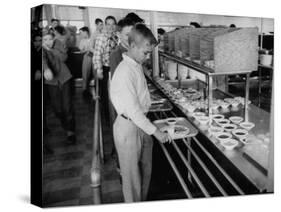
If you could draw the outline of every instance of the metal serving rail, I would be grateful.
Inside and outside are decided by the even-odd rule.
[[[200,179],[198,175],[192,167],[190,160],[190,155],[192,155],[196,161],[197,161],[221,194],[223,196],[229,196],[219,181],[211,172],[207,166],[203,161],[192,147],[190,142],[195,142],[199,147],[206,155],[218,169],[221,173],[239,194],[241,195],[245,194],[243,191],[227,172],[224,170],[214,158],[206,149],[206,148],[202,146],[196,137],[192,137],[190,138],[186,138],[175,141],[176,140],[172,140],[171,144],[174,148],[184,164],[187,169],[189,179],[185,179],[191,181],[192,178],[200,189],[202,193],[205,197],[210,197],[211,195],[204,185],[204,182]],[[188,198],[193,198],[193,196],[180,172],[179,171],[173,159],[170,154],[165,145],[159,142],[162,150],[173,170],[178,180],[179,181],[184,192]],[[183,142],[188,150],[186,157],[178,146],[177,142]],[[161,112],[162,115],[167,118],[170,117],[166,112]],[[155,112],[153,114],[156,120],[161,118]],[[172,112],[173,116],[176,117],[176,114]]]

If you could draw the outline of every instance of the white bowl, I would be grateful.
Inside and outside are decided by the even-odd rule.
[[[231,104],[234,100],[233,98],[225,98],[224,101]]]
[[[239,144],[237,140],[230,138],[228,139],[223,140],[225,141],[221,141],[221,145],[227,150],[232,150]]]
[[[208,124],[209,120],[209,117],[205,116],[199,116],[197,119],[197,120],[201,125],[205,125]]]
[[[239,116],[233,116],[228,119],[235,124],[238,124],[242,122],[243,120],[243,118]]]
[[[215,121],[219,120],[224,119],[224,115],[220,114],[214,114],[216,115],[212,115],[212,119]]]
[[[219,105],[224,109],[227,109],[230,105],[228,102],[224,102]]]
[[[216,136],[216,139],[220,141],[221,142],[222,142],[233,137],[232,136],[230,133],[224,132],[220,132],[222,133],[216,133],[215,138]]]
[[[222,133],[224,129],[222,127],[214,126],[212,125],[208,130],[209,134],[215,136],[219,133]]]
[[[226,132],[231,132],[237,128],[237,125],[233,124],[226,124],[222,126]]]
[[[250,130],[255,126],[255,124],[251,122],[242,122],[241,124],[240,122],[240,127],[241,127],[249,131]]]
[[[193,117],[196,119],[199,117],[205,116],[205,113],[201,112],[195,112],[194,114],[193,112]]]
[[[195,111],[196,109],[196,107],[190,104],[186,104],[188,105],[184,105],[186,106],[184,107],[187,111],[191,113]]]
[[[177,121],[177,119],[175,118],[167,118],[166,121],[167,124],[170,125],[175,125]]]
[[[220,120],[215,120],[218,125],[222,126],[226,124],[229,124],[231,122],[227,119],[218,119]]]
[[[244,129],[235,129],[237,130],[233,130],[232,133],[233,135],[240,139],[243,138],[247,137],[248,133],[248,131]]]
[[[232,107],[239,107],[237,106],[241,103],[239,101],[235,100],[232,102],[231,103]]]

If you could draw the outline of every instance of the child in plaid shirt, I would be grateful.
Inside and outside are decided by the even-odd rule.
[[[99,89],[101,100],[102,107],[104,116],[102,117],[105,118],[109,123],[109,111],[108,107],[109,101],[108,91],[109,67],[109,60],[110,54],[115,47],[117,46],[118,38],[116,34],[115,35],[116,27],[116,19],[112,16],[108,16],[105,20],[105,31],[96,38],[94,51],[93,54],[93,62],[94,70],[97,74],[100,80],[99,85]]]

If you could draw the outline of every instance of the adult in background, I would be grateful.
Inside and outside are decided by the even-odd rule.
[[[123,54],[123,59],[116,69],[112,79],[110,91],[110,97],[118,115],[114,123],[114,140],[118,155],[122,180],[122,189],[125,202],[133,202],[146,200],[150,182],[152,166],[152,153],[153,141],[150,136],[153,135],[161,142],[167,142],[171,140],[168,134],[160,131],[146,116],[151,104],[150,96],[142,67],[143,62],[147,59],[158,42],[150,30],[143,24],[136,24],[129,35],[129,47],[127,52]]]
[[[93,54],[93,61],[94,71],[96,72],[99,79],[99,92],[101,100],[102,110],[102,119],[103,119],[109,123],[109,103],[108,86],[108,82],[110,67],[109,68],[110,63],[109,59],[111,51],[117,46],[118,38],[116,34],[116,19],[112,16],[107,16],[105,20],[105,31],[100,34],[97,38],[95,42],[95,46]]]

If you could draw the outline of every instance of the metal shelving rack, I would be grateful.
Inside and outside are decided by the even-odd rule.
[[[208,89],[208,114],[210,118],[212,114],[211,104],[212,106],[213,98],[213,77],[216,76],[222,76],[231,75],[244,74],[246,75],[245,86],[245,99],[244,118],[247,122],[248,120],[248,105],[249,95],[250,79],[250,75],[252,71],[234,72],[220,73],[216,73],[214,70],[191,61],[186,59],[181,58],[171,54],[162,52],[163,51],[159,51],[159,56],[164,57],[177,63],[186,66],[191,69],[203,74],[206,76],[206,81]],[[179,86],[181,80],[178,76]]]

